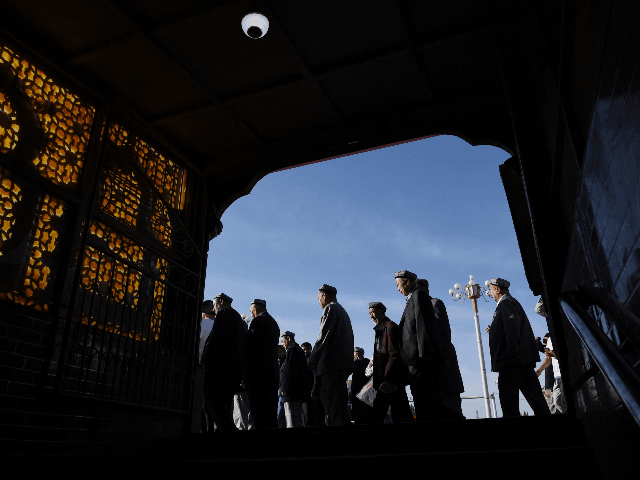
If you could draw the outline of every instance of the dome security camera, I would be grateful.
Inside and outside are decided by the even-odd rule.
[[[265,16],[257,12],[252,12],[244,16],[241,23],[244,33],[249,37],[253,39],[258,39],[263,37],[267,33],[269,26],[269,21]]]

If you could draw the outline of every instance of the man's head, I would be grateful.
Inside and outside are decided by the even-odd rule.
[[[320,305],[323,309],[331,303],[336,301],[337,289],[324,283],[319,289],[318,294],[318,300]]]
[[[278,345],[278,359],[282,361],[286,356],[286,349],[282,345]]]
[[[258,299],[254,299],[250,306],[250,311],[252,318],[254,318],[264,312],[266,312],[266,301],[264,300]]]
[[[354,360],[356,360],[364,358],[364,349],[363,349],[360,347],[355,347],[354,350]]]
[[[213,306],[215,312],[218,313],[219,309],[231,307],[233,299],[225,294],[221,293],[214,297],[214,301]]]
[[[510,282],[500,278],[492,278],[489,282],[489,293],[494,299],[497,303],[501,297],[509,291]]]
[[[372,320],[375,324],[385,319],[386,307],[380,302],[369,302],[369,313]]]
[[[404,295],[404,296],[408,296],[410,292],[414,289],[416,285],[417,275],[413,273],[406,270],[395,272],[395,280],[398,291]]]
[[[424,279],[417,279],[416,282],[417,286],[423,291],[429,295],[429,284],[428,280]]]
[[[309,357],[312,351],[312,347],[310,343],[309,342],[305,342],[301,344],[301,347],[307,358]]]
[[[207,300],[203,302],[202,309],[202,317],[203,319],[207,318],[211,318],[213,317],[214,307],[214,302],[211,300]]]
[[[290,345],[292,345],[295,341],[295,336],[294,332],[286,331],[282,334],[281,338],[282,344],[286,350],[287,349],[288,349]]]

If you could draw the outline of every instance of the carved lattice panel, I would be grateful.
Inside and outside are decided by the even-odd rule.
[[[11,103],[6,95],[0,92],[0,151],[5,154],[15,149],[18,141],[19,126],[16,113],[12,108]]]
[[[52,302],[51,274],[58,256],[57,246],[61,223],[65,210],[64,202],[47,194],[34,199],[32,191],[28,202],[21,188],[12,178],[7,170],[0,168],[0,268],[7,277],[4,288],[0,288],[0,298],[43,311],[48,311]],[[14,231],[17,221],[21,237],[14,237]],[[35,205],[35,209],[31,209],[29,205]],[[25,211],[30,216],[24,216]]]
[[[12,228],[16,221],[14,206],[22,199],[21,188],[11,179],[8,171],[0,167],[0,257],[4,254],[3,250],[4,244],[12,238]]]
[[[6,149],[13,149],[19,140],[15,134],[20,134],[13,126],[21,123],[21,118],[11,118],[11,106],[6,97],[23,93],[28,99],[36,113],[42,136],[42,146],[31,138],[33,154],[31,160],[41,175],[59,185],[70,186],[74,185],[79,181],[85,160],[91,129],[95,114],[95,108],[81,101],[80,97],[67,89],[57,84],[54,80],[25,59],[6,47],[0,46],[0,64],[8,68],[17,77],[16,92],[3,92],[2,109],[6,115],[0,121],[4,124],[0,133],[0,140]],[[15,122],[7,129],[7,118]]]
[[[174,248],[178,245],[190,256],[192,245],[184,245],[186,238],[169,209],[179,212],[185,207],[187,171],[176,162],[168,158],[143,140],[117,124],[111,124],[109,131],[109,140],[115,148],[110,154],[103,176],[100,193],[97,198],[97,203],[101,210],[123,223],[142,232],[159,241],[167,247]]]

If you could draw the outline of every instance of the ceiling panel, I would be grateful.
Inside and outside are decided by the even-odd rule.
[[[410,105],[421,103],[425,101],[419,82],[415,65],[408,51],[407,54],[376,62],[371,62],[345,71],[336,76],[320,81],[329,98],[336,106],[346,119],[360,119],[372,114],[398,109]]]

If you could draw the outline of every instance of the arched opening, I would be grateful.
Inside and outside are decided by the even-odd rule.
[[[236,200],[223,216],[224,231],[210,242],[205,292],[205,300],[223,291],[234,299],[234,308],[250,318],[249,305],[254,298],[266,299],[269,311],[281,329],[296,333],[296,342],[316,342],[321,311],[316,298],[318,287],[325,282],[338,288],[338,300],[350,314],[356,345],[365,349],[365,357],[372,352],[374,338],[373,325],[368,313],[368,302],[381,301],[387,306],[387,317],[399,324],[406,299],[396,289],[393,272],[407,268],[430,282],[430,295],[445,301],[452,329],[452,342],[456,348],[465,387],[464,396],[482,396],[483,392],[472,307],[468,299],[462,306],[446,293],[456,283],[466,284],[471,274],[483,285],[485,279],[500,277],[510,279],[512,293],[524,306],[536,335],[543,336],[547,331],[546,320],[533,312],[537,299],[529,288],[523,267],[512,219],[498,167],[511,156],[502,149],[487,145],[473,145],[454,135],[442,135],[269,174],[256,183],[250,194]],[[491,298],[489,304],[480,299],[480,315],[490,392],[495,392],[498,412],[496,373],[490,372],[488,337],[483,328],[490,323],[496,304]],[[484,400],[463,400],[463,412],[467,418],[485,417]],[[521,397],[521,411],[532,414],[527,402]],[[202,332],[208,334],[206,321]]]

